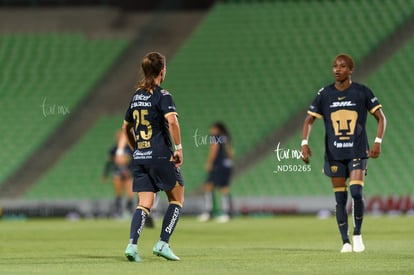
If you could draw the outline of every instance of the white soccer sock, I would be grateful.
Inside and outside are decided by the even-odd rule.
[[[229,214],[230,210],[230,196],[229,194],[225,194],[221,196],[221,209],[224,214]]]
[[[205,192],[204,195],[204,204],[205,212],[211,213],[211,212],[213,208],[213,193],[211,192]]]

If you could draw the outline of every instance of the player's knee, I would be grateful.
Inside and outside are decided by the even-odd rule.
[[[352,184],[350,187],[351,195],[354,201],[358,201],[363,199],[363,186],[360,184]]]
[[[204,186],[204,191],[206,192],[210,192],[214,190],[214,185],[210,183],[205,183]]]
[[[228,195],[230,192],[230,188],[227,186],[220,188],[220,193],[223,195]]]

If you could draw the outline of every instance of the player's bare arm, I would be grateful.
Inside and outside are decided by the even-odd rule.
[[[371,148],[369,155],[372,158],[378,158],[381,152],[381,145],[382,139],[384,135],[386,127],[386,118],[382,110],[383,109],[377,109],[373,114],[377,121],[377,130],[375,142]]]
[[[175,147],[174,158],[176,167],[180,167],[183,163],[183,157],[182,148],[178,148],[176,147],[181,147],[181,140],[179,123],[176,115],[174,114],[170,114],[166,116],[166,117],[169,127],[170,134],[174,143]]]
[[[123,131],[125,138],[126,136],[126,141],[131,148],[132,150],[135,146],[135,138],[132,132],[133,124],[128,122],[124,121],[124,123],[122,127],[122,131]],[[120,148],[120,144],[118,144],[118,148]]]
[[[307,141],[308,141],[311,131],[313,123],[315,119],[315,117],[309,114],[305,118],[302,131],[302,142],[301,147],[302,155],[302,159],[307,165],[310,161],[310,158],[312,154],[312,153]]]

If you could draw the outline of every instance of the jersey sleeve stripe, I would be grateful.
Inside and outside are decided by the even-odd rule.
[[[381,108],[382,108],[382,105],[380,104],[378,105],[377,105],[374,107],[369,111],[371,114],[375,113],[375,111],[376,111]]]
[[[306,112],[310,115],[320,119],[322,118],[322,115],[318,113],[310,111]]]
[[[125,120],[123,122],[124,125],[132,124],[132,122],[129,122]]]
[[[177,115],[178,116],[177,112],[168,112],[170,113],[166,113],[164,116],[165,118],[171,115]]]

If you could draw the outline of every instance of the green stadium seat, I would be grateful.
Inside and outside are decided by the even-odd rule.
[[[194,181],[188,183],[197,187],[204,178],[203,165],[206,157],[205,151],[193,147],[192,134],[196,128],[207,130],[208,125],[217,118],[228,123],[235,137],[236,152],[240,156],[250,150],[272,131],[278,128],[294,114],[303,109],[312,99],[316,91],[325,83],[331,82],[329,65],[333,56],[341,52],[349,52],[358,62],[401,24],[412,15],[413,4],[406,1],[384,1],[381,5],[374,1],[356,2],[320,1],[314,2],[310,1],[288,2],[281,1],[269,2],[242,1],[235,3],[217,4],[188,41],[176,55],[169,65],[169,74],[165,86],[173,90],[182,117],[192,116],[197,119],[183,121],[183,143],[190,147],[186,152],[187,163],[183,169],[186,176]],[[235,179],[235,190],[242,189],[250,193],[252,188],[259,184],[244,174]],[[309,191],[326,193],[313,185],[309,185]],[[202,102],[194,113],[193,102]],[[349,13],[338,14],[337,10],[350,9]],[[338,32],[346,25],[350,32]],[[252,168],[250,172],[258,176],[261,173]],[[251,188],[241,188],[242,184],[249,184]],[[189,95],[197,92],[197,99]],[[319,181],[326,179],[320,174]],[[192,68],[186,71],[181,68]]]
[[[3,129],[0,144],[2,148],[12,148],[0,154],[0,183],[4,181],[24,160],[30,153],[42,143],[59,123],[63,121],[64,116],[55,115],[47,117],[43,116],[41,104],[45,98],[49,104],[61,104],[73,110],[79,101],[87,94],[99,78],[127,45],[127,41],[123,39],[89,39],[78,33],[23,33],[15,34],[0,34],[0,61],[3,66],[0,72],[0,89],[0,114],[3,119],[2,124]],[[11,141],[13,142],[13,146],[4,146]]]
[[[195,191],[205,179],[204,164],[209,148],[205,145],[196,146],[193,137],[197,129],[200,135],[206,135],[210,124],[216,120],[224,120],[233,132],[236,156],[240,157],[260,143],[264,137],[280,127],[295,114],[307,106],[321,86],[331,81],[330,72],[331,58],[341,52],[350,53],[358,63],[414,13],[414,1],[396,0],[374,1],[323,1],[229,1],[217,3],[182,47],[168,63],[168,76],[164,85],[172,92],[179,110],[185,154],[185,163],[183,167],[187,192]],[[414,55],[407,49],[402,54],[395,56],[367,81],[380,98],[389,117],[389,131],[384,141],[383,159],[371,161],[367,183],[367,194],[404,192],[413,193],[413,187],[409,187],[410,177],[402,171],[407,165],[401,162],[408,159],[408,151],[396,147],[409,139],[413,134],[396,122],[397,116],[411,117],[409,113],[411,102],[401,95],[408,94],[414,83],[408,82],[410,61]],[[234,194],[239,197],[255,195],[260,196],[309,196],[331,194],[330,183],[321,171],[323,162],[323,143],[311,141],[314,154],[311,173],[273,173],[278,164],[272,151],[234,180]],[[36,198],[39,191],[62,179],[61,175],[68,175],[63,184],[69,189],[65,194],[54,193],[54,197],[64,196],[83,197],[91,196],[88,183],[96,181],[97,173],[93,176],[90,171],[75,168],[90,162],[77,155],[87,144],[89,136],[97,133],[94,127],[42,180],[27,194],[27,198]],[[299,131],[283,145],[288,148],[299,148],[300,136]],[[323,126],[320,120],[314,128],[313,139],[323,140]],[[77,53],[85,58],[95,49],[82,46]],[[64,172],[64,167],[70,167],[71,171],[78,171],[76,179]],[[109,140],[94,147],[99,152],[104,152]],[[111,137],[112,126],[105,127],[100,123],[96,127],[103,127]],[[110,192],[100,190],[99,196],[110,196]],[[100,163],[94,169],[101,165],[102,154],[93,159]],[[397,88],[402,97],[396,97],[393,93]],[[76,74],[77,66],[71,66],[71,73]],[[84,45],[88,42],[81,37],[77,37]],[[72,40],[69,34],[66,41],[69,45]],[[299,159],[291,164],[303,164]],[[62,61],[55,58],[53,65]],[[79,67],[88,68],[86,62]],[[388,140],[393,141],[394,145],[388,144]],[[60,41],[56,34],[53,39]],[[38,85],[39,92],[44,88]],[[387,112],[388,108],[396,113]]]
[[[122,116],[115,116],[113,117],[102,117],[88,132],[83,139],[67,152],[59,162],[45,175],[41,178],[37,184],[24,195],[24,199],[104,199],[113,197],[113,189],[111,179],[105,184],[101,184],[101,178],[104,165],[107,159],[108,152],[114,141],[114,131],[121,126]]]
[[[384,141],[382,156],[377,160],[369,160],[368,175],[366,182],[365,194],[369,196],[381,195],[387,196],[410,195],[414,194],[414,187],[411,181],[412,175],[407,163],[411,156],[411,152],[408,148],[414,133],[409,126],[414,123],[414,119],[411,115],[411,108],[414,104],[414,98],[411,93],[414,82],[409,67],[414,59],[412,51],[414,44],[413,38],[402,50],[392,57],[367,79],[366,83],[380,99],[384,107],[388,122],[387,131]],[[313,128],[310,144],[313,151],[313,157],[311,163],[312,171],[307,173],[269,175],[269,170],[276,164],[275,156],[272,152],[255,166],[237,178],[234,188],[236,196],[247,196],[253,191],[247,187],[255,188],[252,182],[256,182],[257,188],[254,193],[270,196],[277,196],[326,195],[331,193],[329,180],[321,173],[324,148],[322,132],[324,127],[322,121],[317,121]],[[373,140],[375,136],[376,126],[375,118],[368,117],[368,126],[369,140]],[[297,148],[301,138],[299,131],[293,138],[286,142],[286,148]],[[301,162],[289,161],[290,164],[301,164]],[[262,193],[263,186],[266,191]],[[263,175],[268,175],[264,180]],[[401,145],[406,143],[406,147]]]

